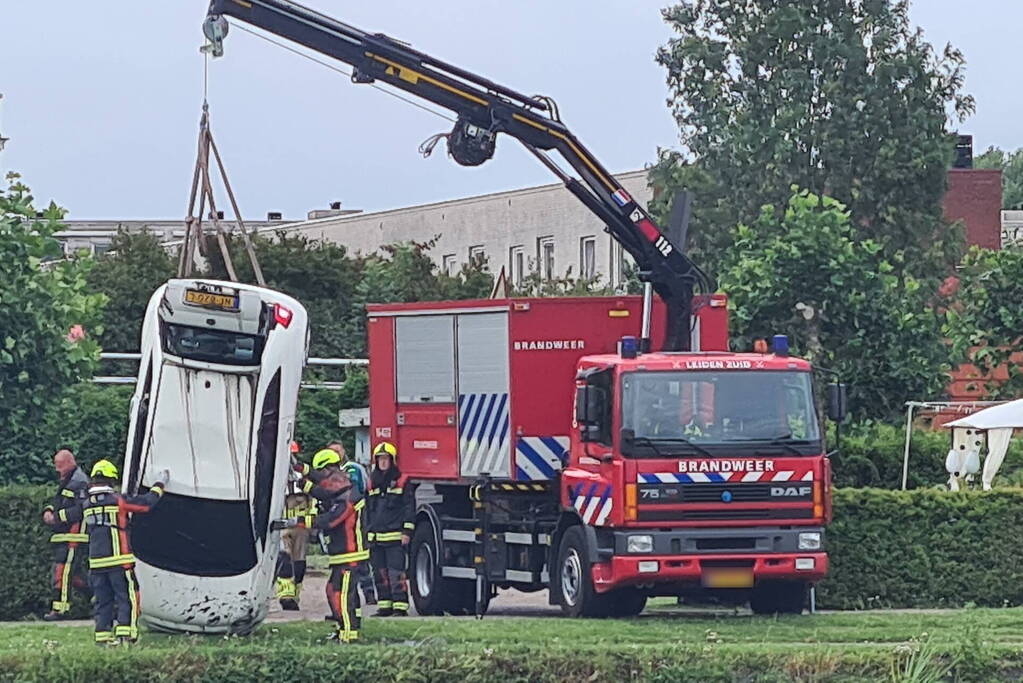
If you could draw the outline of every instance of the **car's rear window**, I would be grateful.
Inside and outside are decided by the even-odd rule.
[[[257,559],[249,503],[244,500],[227,501],[198,498],[169,493],[165,493],[160,501],[149,513],[133,515],[130,532],[133,550],[138,559],[163,570],[194,576],[231,576],[244,573],[255,567]]]
[[[265,341],[262,336],[220,330],[187,326],[161,321],[161,341],[164,352],[174,356],[201,361],[233,365],[256,366],[260,364]]]

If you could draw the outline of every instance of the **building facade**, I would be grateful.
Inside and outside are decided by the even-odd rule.
[[[542,186],[391,210],[328,217],[288,224],[285,231],[341,244],[353,252],[372,254],[383,246],[399,242],[425,242],[436,239],[436,244],[428,253],[444,271],[454,274],[465,264],[477,259],[485,259],[491,272],[498,273],[503,269],[510,284],[518,285],[533,271],[546,278],[565,276],[599,279],[600,283],[618,286],[624,282],[623,251],[605,230],[601,221],[592,214],[561,183]],[[615,176],[638,203],[645,205],[652,197],[645,171],[635,171]]]

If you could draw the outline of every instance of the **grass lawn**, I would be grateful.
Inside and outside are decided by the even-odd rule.
[[[697,617],[674,614],[667,607],[656,607],[643,617],[627,620],[572,620],[557,618],[447,618],[367,619],[363,629],[364,644],[342,647],[323,641],[331,626],[323,622],[266,623],[250,637],[189,637],[145,633],[141,644],[130,650],[96,648],[90,628],[41,624],[7,624],[0,627],[0,680],[84,680],[107,671],[109,679],[131,677],[132,671],[149,680],[229,680],[248,674],[252,679],[284,675],[298,667],[344,677],[383,676],[386,681],[398,676],[395,670],[378,669],[384,662],[396,663],[407,680],[670,680],[1018,680],[1023,663],[1023,609],[973,609],[954,612],[868,612],[773,618],[740,616]]]

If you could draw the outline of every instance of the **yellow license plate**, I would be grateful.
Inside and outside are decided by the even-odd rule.
[[[715,569],[705,569],[702,574],[702,582],[705,587],[714,588],[747,588],[754,586],[754,577],[752,569],[737,568],[733,569],[729,568],[717,568]]]
[[[237,295],[231,294],[224,294],[191,289],[186,289],[184,298],[185,302],[191,304],[210,308],[214,308],[224,310],[238,310],[238,299]]]

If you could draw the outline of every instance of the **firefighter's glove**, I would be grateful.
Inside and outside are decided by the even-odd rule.
[[[290,518],[288,519],[284,519],[274,520],[271,524],[271,530],[277,531],[296,527],[299,523],[299,518]]]

